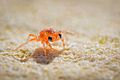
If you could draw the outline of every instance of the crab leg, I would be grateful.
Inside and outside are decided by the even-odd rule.
[[[29,34],[28,38],[26,42],[18,46],[15,50],[17,50],[26,44],[33,41],[38,41],[37,38],[37,36],[33,34]],[[30,36],[34,37],[33,38],[29,40]]]

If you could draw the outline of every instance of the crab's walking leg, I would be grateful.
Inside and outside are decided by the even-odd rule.
[[[62,42],[63,48],[65,48],[65,45],[63,37],[61,40]]]
[[[46,57],[46,51],[45,44],[46,43],[42,42],[43,46],[43,50]]]
[[[17,50],[29,42],[35,41],[39,41],[37,40],[37,36],[33,34],[29,34],[28,37],[27,41],[24,43],[18,46],[15,50]],[[33,38],[30,39],[31,35]]]
[[[21,62],[24,62],[29,60],[32,56],[32,55],[29,56],[23,59],[20,59]]]
[[[49,46],[49,48],[53,49],[52,48],[52,47],[50,43],[48,42],[45,43]]]
[[[21,47],[28,43],[29,42],[26,42],[18,46],[15,50],[17,50]]]

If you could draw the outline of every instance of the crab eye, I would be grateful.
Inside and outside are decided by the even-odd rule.
[[[59,34],[59,37],[62,38],[62,36],[63,35]]]
[[[49,41],[52,41],[52,37],[50,35],[48,38]]]

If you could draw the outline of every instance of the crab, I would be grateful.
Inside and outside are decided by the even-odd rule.
[[[41,43],[43,46],[43,48],[45,56],[46,56],[46,47],[49,46],[47,47],[52,48],[52,47],[50,43],[51,42],[55,42],[59,40],[63,41],[62,42],[62,45],[64,49],[65,47],[64,39],[62,35],[62,31],[56,31],[52,28],[47,28],[49,29],[44,29],[41,31],[40,32],[38,36],[34,34],[29,34],[28,37],[27,41],[16,48],[15,50],[17,50],[26,44],[30,42],[41,42]]]

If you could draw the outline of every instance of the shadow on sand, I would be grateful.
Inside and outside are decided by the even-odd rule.
[[[35,49],[35,50],[30,56],[25,59],[22,59],[19,61],[24,62],[28,61],[28,59],[33,58],[33,60],[37,62],[37,63],[44,64],[48,64],[52,62],[55,58],[56,57],[58,57],[65,49],[60,50],[54,49],[52,49],[46,48],[46,56],[45,56],[43,48],[39,48]]]

